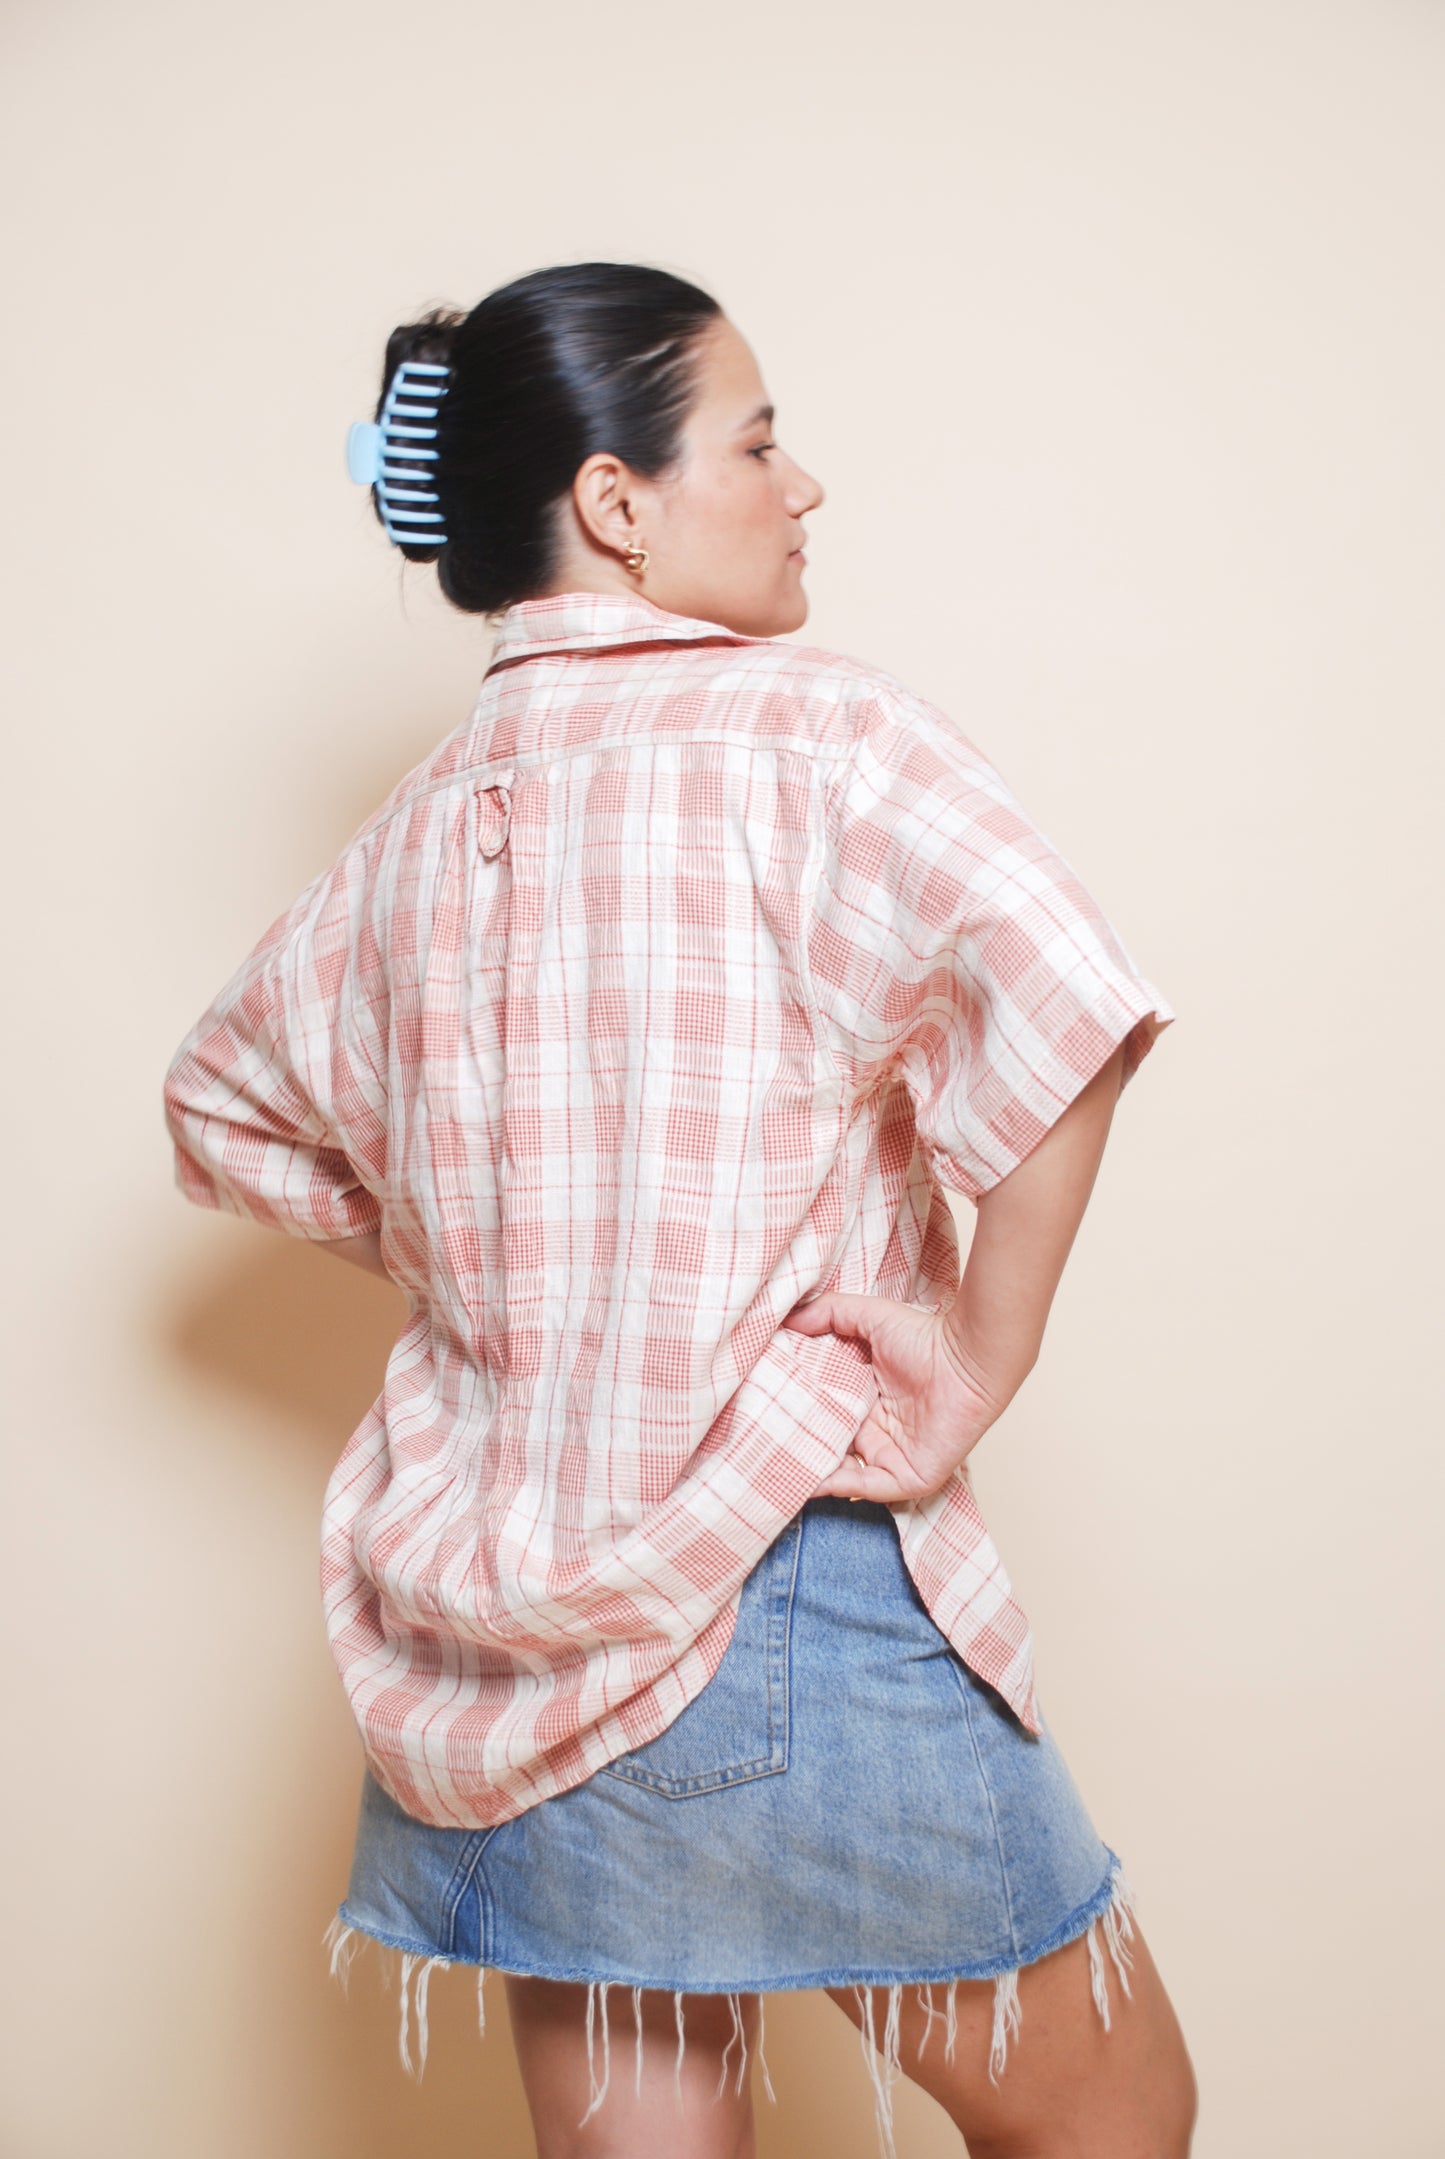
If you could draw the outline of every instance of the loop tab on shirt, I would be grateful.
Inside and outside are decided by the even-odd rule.
[[[480,784],[476,791],[479,811],[478,842],[480,853],[491,860],[501,853],[509,837],[511,809],[511,784],[515,776],[513,769],[495,774],[489,781]]]

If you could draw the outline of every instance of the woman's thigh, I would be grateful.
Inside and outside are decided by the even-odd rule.
[[[537,2141],[537,2159],[753,2159],[755,2144],[749,2073],[758,2033],[759,1997],[638,1990],[620,1984],[608,1989],[605,2020],[595,2007],[589,2053],[586,1985],[509,1974],[505,1975],[508,2009],[519,2067]]]
[[[970,2159],[1188,2159],[1197,2102],[1194,2073],[1177,2017],[1136,1919],[1130,1941],[1129,1995],[1105,1958],[1110,2014],[1107,2031],[1093,1999],[1087,1939],[1082,1936],[1019,1970],[1019,2024],[996,2084],[987,2074],[994,2016],[993,1981],[957,1981],[955,2041],[949,2060],[938,2012],[943,1988],[934,1987],[931,2020],[918,1987],[903,1987],[899,2008],[899,2066],[944,2108],[966,2141]],[[826,1989],[859,2029],[863,2021],[858,1989]],[[888,1989],[873,1988],[874,2031],[883,2032]]]

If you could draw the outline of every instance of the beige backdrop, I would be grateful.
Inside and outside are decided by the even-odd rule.
[[[172,1190],[159,1087],[178,1039],[251,945],[402,773],[467,714],[485,638],[391,552],[342,461],[393,322],[548,263],[600,256],[662,263],[711,287],[755,346],[790,450],[820,478],[805,638],[885,665],[956,715],[1088,882],[1180,1015],[1126,1096],[1037,1371],[974,1462],[988,1516],[1037,1632],[1041,1688],[1099,1830],[1123,1856],[1202,2083],[1198,2159],[1432,2159],[1444,2149],[1439,2084],[1439,915],[1445,200],[1445,18],[1420,0],[1072,0],[613,6],[250,0],[246,8],[11,3],[4,16],[8,327],[1,497],[11,733],[8,1192],[7,1738],[6,2159],[344,2159],[532,2152],[497,1978],[481,2041],[469,1975],[438,1976],[426,2078],[405,2078],[376,1965],[363,1955],[347,2002],[325,1974],[320,1935],[344,1888],[361,1757],[322,1634],[315,1550],[326,1473],[377,1386],[402,1300],[304,1244],[189,1208]],[[871,2101],[852,2028],[816,1993],[771,2000],[763,2159],[873,2159]],[[911,2086],[898,2096],[902,2159],[957,2152],[946,2118]]]

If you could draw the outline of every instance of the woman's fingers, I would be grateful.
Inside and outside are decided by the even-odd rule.
[[[852,1500],[894,1498],[902,1495],[867,1488],[867,1479],[859,1473],[860,1465],[850,1462],[818,1486],[816,1496],[834,1496]],[[884,1479],[882,1472],[872,1471],[868,1474],[880,1483],[893,1481]]]
[[[889,1300],[842,1292],[829,1292],[795,1306],[782,1320],[781,1325],[809,1335],[828,1333],[855,1339],[868,1337],[870,1319],[877,1317],[868,1308],[882,1306],[886,1312],[889,1307]]]
[[[886,1504],[895,1504],[905,1499],[924,1495],[905,1491],[893,1474],[877,1466],[848,1457],[817,1489],[818,1496],[835,1496],[857,1500],[868,1500]]]
[[[874,1412],[870,1412],[854,1435],[849,1450],[816,1489],[818,1496],[835,1496],[853,1499],[873,1496],[872,1490],[865,1487],[865,1478],[877,1478],[877,1468],[869,1459],[883,1438]]]
[[[885,1459],[897,1456],[897,1449],[885,1430],[871,1414],[855,1435],[851,1449],[816,1490],[824,1495],[891,1503],[913,1496],[919,1481],[911,1472],[910,1465],[895,1460],[892,1467],[885,1466]]]
[[[922,1499],[942,1489],[998,1413],[978,1378],[958,1362],[942,1333],[947,1323],[935,1313],[887,1299],[835,1290],[795,1305],[781,1323],[809,1335],[860,1339],[866,1344],[877,1387],[877,1403],[853,1439],[852,1452],[815,1489],[820,1496],[867,1499],[889,1504]]]

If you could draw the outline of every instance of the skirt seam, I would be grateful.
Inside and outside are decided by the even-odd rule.
[[[962,1698],[965,1720],[981,1786],[987,1800],[994,1835],[995,1851],[1004,1908],[1013,1956],[1011,1968],[1016,1967],[1021,1961],[1006,1859],[994,1793],[987,1773],[975,1728],[970,1684],[958,1669],[958,1653],[950,1649],[949,1669]]]

